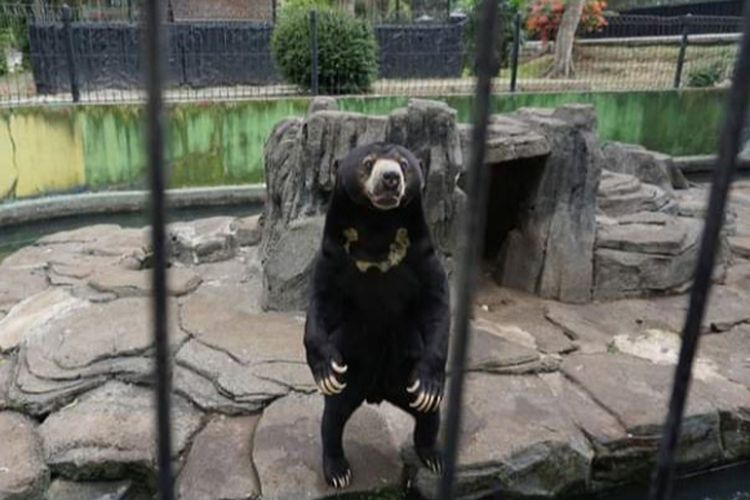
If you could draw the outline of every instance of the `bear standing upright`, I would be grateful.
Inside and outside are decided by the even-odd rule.
[[[304,339],[307,360],[319,389],[325,396],[325,407],[321,425],[324,476],[329,485],[342,489],[350,484],[352,474],[342,446],[342,436],[347,420],[363,402],[378,403],[387,401],[415,416],[414,442],[416,453],[425,466],[436,472],[442,470],[442,456],[437,444],[450,326],[449,290],[447,277],[433,245],[422,207],[423,174],[420,163],[410,151],[400,146],[378,143],[355,148],[336,165],[336,182],[326,219],[322,243],[314,268],[311,298],[307,314]]]

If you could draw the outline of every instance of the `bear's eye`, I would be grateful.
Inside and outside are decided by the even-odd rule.
[[[374,165],[374,161],[369,157],[364,160],[363,164],[365,168],[368,172],[371,171]]]
[[[408,168],[408,163],[405,159],[401,159],[399,162],[401,168],[403,173],[407,173],[406,172]]]

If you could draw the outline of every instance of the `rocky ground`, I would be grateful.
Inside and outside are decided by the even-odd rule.
[[[156,476],[152,378],[153,344],[149,327],[149,253],[145,250],[148,231],[100,225],[47,236],[3,260],[0,270],[0,498],[33,499],[148,498]],[[499,487],[519,494],[548,496],[604,488],[648,476],[664,417],[686,304],[686,295],[630,299],[573,306],[501,289],[486,278],[478,296],[464,406],[463,441],[459,487],[462,498],[474,498]],[[255,219],[213,218],[170,226],[173,261],[169,274],[171,343],[174,361],[173,447],[179,497],[183,499],[316,498],[334,495],[320,480],[318,429],[322,403],[304,361],[301,315],[262,312],[258,304],[262,286],[256,248],[259,238]],[[741,182],[734,189],[730,264],[723,282],[713,289],[678,457],[684,468],[701,468],[750,458],[750,182]],[[409,450],[411,418],[385,405],[362,407],[352,420],[344,440],[354,471],[353,492],[402,492],[408,487],[429,498],[435,494],[436,476],[417,466]],[[694,188],[680,192],[679,210],[701,213],[705,190]],[[619,242],[601,219],[599,237]],[[651,253],[671,254],[657,246]]]

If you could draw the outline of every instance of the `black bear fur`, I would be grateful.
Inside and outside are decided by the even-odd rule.
[[[449,289],[446,274],[433,245],[422,207],[423,175],[419,161],[405,148],[390,144],[377,143],[355,148],[337,164],[335,185],[326,218],[322,243],[314,267],[311,297],[306,319],[304,341],[308,363],[318,386],[325,395],[325,407],[321,425],[324,477],[334,487],[346,487],[351,479],[351,472],[342,447],[342,437],[347,420],[363,402],[376,403],[386,401],[415,416],[414,442],[416,453],[425,465],[437,473],[442,469],[442,457],[437,442],[450,328]],[[387,209],[377,208],[365,188],[373,163],[383,159],[395,161],[401,166],[405,190],[397,205]],[[385,269],[361,267],[367,263],[390,262]],[[398,244],[399,235],[408,235],[408,245]]]

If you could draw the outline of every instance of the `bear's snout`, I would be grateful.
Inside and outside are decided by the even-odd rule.
[[[401,177],[398,172],[390,171],[385,171],[381,177],[381,181],[384,187],[388,190],[396,191],[400,187],[401,181]]]
[[[398,162],[392,159],[380,159],[375,162],[365,185],[365,189],[368,196],[375,207],[381,209],[388,209],[398,207],[405,192],[405,183],[404,174]]]

